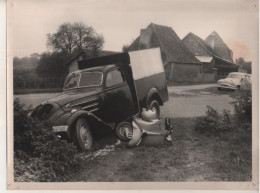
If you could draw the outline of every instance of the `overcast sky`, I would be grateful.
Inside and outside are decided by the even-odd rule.
[[[249,60],[257,61],[258,55],[258,12],[257,14],[258,5],[257,0],[8,0],[8,36],[9,44],[14,56],[22,57],[27,56],[33,53],[41,53],[47,50],[46,42],[47,38],[46,34],[56,32],[59,25],[65,22],[82,22],[93,27],[98,33],[103,34],[105,42],[103,49],[115,51],[121,51],[123,45],[128,44],[139,35],[140,29],[145,28],[152,22],[153,23],[172,27],[181,39],[191,31],[195,34],[204,39],[214,30],[218,33],[234,53],[234,59],[241,56]]]

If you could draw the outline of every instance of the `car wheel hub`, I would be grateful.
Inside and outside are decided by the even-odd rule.
[[[87,146],[89,142],[88,135],[89,137],[89,131],[86,126],[87,125],[83,124],[80,126],[80,135],[81,141],[85,144],[83,145]]]

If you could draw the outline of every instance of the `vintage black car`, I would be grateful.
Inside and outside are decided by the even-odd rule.
[[[91,148],[93,141],[93,137],[103,132],[102,131],[116,128],[118,124],[126,121],[131,122],[133,117],[139,114],[141,108],[147,108],[156,111],[158,117],[160,113],[160,107],[158,107],[168,100],[168,94],[164,69],[159,48],[123,53],[97,58],[86,60],[78,61],[79,70],[71,73],[67,77],[65,81],[62,94],[41,104],[35,108],[31,115],[34,120],[42,122],[48,122],[52,127],[55,133],[60,136],[64,136],[71,140],[80,148],[84,150]]]

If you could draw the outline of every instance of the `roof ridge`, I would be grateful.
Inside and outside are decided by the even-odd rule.
[[[205,49],[208,53],[210,55],[215,55],[214,52],[212,52],[201,42],[202,41],[200,40],[205,41],[198,36],[192,33],[192,34],[195,38],[196,41],[204,48],[205,48]],[[206,41],[205,43],[207,44]]]
[[[207,36],[205,40],[214,33],[216,34],[216,35],[222,42],[226,47],[228,49],[231,51],[232,51],[223,40],[219,34],[214,30],[214,31]]]
[[[192,57],[200,63],[200,62],[189,50],[184,44],[178,36],[176,32],[170,27],[170,28],[174,34],[179,40],[180,41],[177,41],[180,46],[180,48],[181,46],[184,52]]]
[[[193,34],[194,33],[190,32],[182,39],[182,41],[188,37],[188,36]]]
[[[158,39],[160,42],[163,48],[164,48],[163,44],[160,39],[158,35],[158,32],[157,32],[155,27],[156,25],[160,27],[168,28],[173,34],[175,36],[174,38],[178,40],[174,43],[177,43],[180,48],[181,46],[182,51],[190,57],[192,58],[199,63],[200,63],[200,62],[187,48],[182,42],[180,38],[179,38],[177,34],[172,28],[172,27],[165,26],[161,25],[153,24],[154,29],[158,38]],[[166,54],[167,55],[167,59],[168,59],[168,55]]]
[[[168,54],[166,54],[166,50],[165,50],[162,42],[155,27],[156,24],[151,23],[150,25],[151,25],[157,37],[159,42],[160,42],[162,48],[161,49],[165,52],[167,59],[168,62]],[[148,25],[147,29],[149,27]]]

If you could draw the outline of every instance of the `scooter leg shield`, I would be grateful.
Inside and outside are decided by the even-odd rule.
[[[131,139],[128,144],[129,147],[133,147],[138,145],[141,141],[142,139],[142,135],[143,133],[137,124],[133,121],[132,123],[133,129],[133,135]]]

